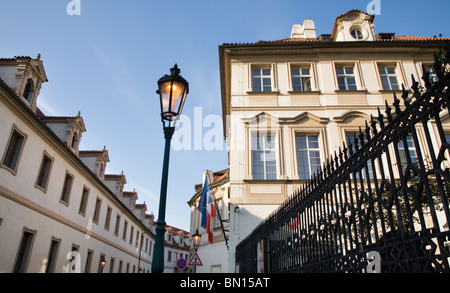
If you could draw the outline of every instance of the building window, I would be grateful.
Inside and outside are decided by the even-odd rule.
[[[58,258],[58,253],[59,249],[60,241],[55,239],[52,239],[50,246],[45,273],[53,273],[55,272],[55,268],[56,262]]]
[[[379,69],[380,78],[382,83],[383,90],[398,90],[399,86],[397,78],[396,70],[395,66],[380,66]]]
[[[252,139],[252,167],[253,179],[258,180],[266,180],[277,179],[276,149],[275,146],[275,136],[270,134],[261,134],[255,134]]]
[[[126,239],[126,236],[128,223],[125,219],[124,221],[124,226],[122,238],[125,242]]]
[[[358,40],[362,40],[364,37],[364,35],[362,31],[360,30],[362,29],[352,29],[351,31],[351,35],[354,39]]]
[[[88,250],[86,260],[85,269],[85,273],[90,273],[92,262],[93,251],[92,250]]]
[[[118,213],[116,217],[116,222],[115,226],[114,235],[118,236],[120,225],[120,221],[121,217]]]
[[[357,90],[356,82],[355,78],[354,69],[352,66],[337,66],[336,69],[337,78],[338,82],[339,90]]]
[[[272,91],[272,83],[271,68],[269,67],[253,67],[252,70],[252,90],[255,92],[268,92]]]
[[[33,100],[34,92],[34,84],[32,80],[30,79],[28,79],[23,92],[23,97],[27,102],[31,104]]]
[[[123,260],[120,260],[119,263],[118,273],[122,273]]]
[[[62,192],[61,196],[60,201],[68,205],[72,186],[73,178],[73,176],[68,173],[66,173]]]
[[[297,92],[307,91],[311,91],[311,71],[309,67],[301,67],[295,66],[291,68],[291,74],[293,91],[299,91]]]
[[[105,227],[104,225],[105,230],[109,230],[111,217],[112,208],[109,206],[108,205],[107,210],[105,222]]]
[[[113,273],[114,269],[115,262],[115,258],[113,257],[111,257],[110,262],[110,266],[109,273]]]
[[[134,231],[134,226],[131,226],[129,240],[129,244],[132,244],[133,237]]]
[[[101,204],[101,199],[99,198],[97,198],[96,201],[94,213],[93,217],[93,221],[94,223],[98,223],[100,214]]]
[[[347,146],[352,145],[353,149],[353,152],[355,152],[355,134],[347,134],[346,136]],[[372,168],[372,164],[370,160],[368,161],[367,162],[367,167],[369,175],[369,179],[374,179],[374,177]],[[366,179],[366,173],[363,169],[362,171],[362,176],[365,181]],[[367,139],[365,135],[364,138],[363,144],[367,143]],[[356,173],[356,179],[358,179],[360,178],[359,173]],[[361,146],[361,141],[359,141],[358,144],[358,150]]]
[[[89,189],[88,189],[85,187],[84,186],[82,194],[81,199],[79,210],[79,213],[83,215],[84,216],[86,212],[87,205],[89,194]]]
[[[19,249],[13,271],[15,273],[24,273],[26,270],[31,252],[32,245],[33,241],[34,233],[28,231],[24,231],[19,248]]]
[[[53,162],[52,158],[47,155],[48,154],[44,154],[43,157],[40,169],[38,175],[36,183],[36,186],[40,188],[44,191],[46,191],[49,179],[52,163]]]
[[[78,142],[79,140],[78,135],[75,131],[72,137],[72,140],[71,147],[73,150],[77,150],[78,146]]]
[[[397,147],[398,145],[399,156],[400,162],[399,162],[404,172],[406,169],[406,164],[407,166],[408,162],[407,156],[409,156],[411,163],[413,164],[417,162],[417,155],[414,143],[412,136],[408,135],[406,138],[406,144],[407,142],[406,148],[403,142],[403,140],[399,141]]]
[[[321,165],[321,161],[319,143],[319,139],[317,135],[297,135],[296,138],[297,162],[299,177],[299,179],[305,180],[309,180],[314,173],[320,171]]]
[[[25,136],[18,131],[17,129],[13,129],[9,141],[7,148],[6,148],[2,163],[2,165],[14,173],[16,172],[19,159],[25,140]]]

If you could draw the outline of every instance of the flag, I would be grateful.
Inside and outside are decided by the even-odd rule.
[[[206,231],[208,235],[208,239],[211,244],[213,244],[213,219],[216,215],[214,203],[208,182],[208,176],[204,176],[205,178],[203,186],[199,203],[199,209],[202,215],[201,221],[201,225]]]

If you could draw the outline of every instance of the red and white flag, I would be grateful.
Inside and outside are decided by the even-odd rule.
[[[199,203],[199,209],[202,215],[201,221],[201,225],[206,231],[208,235],[208,239],[211,244],[213,244],[213,230],[214,226],[213,224],[213,220],[216,214],[214,203],[210,189],[208,180],[208,176],[204,176],[204,182],[202,190],[201,197]]]

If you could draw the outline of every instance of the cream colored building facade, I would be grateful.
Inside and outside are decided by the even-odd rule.
[[[313,20],[307,20],[301,25],[293,25],[290,38],[274,41],[262,41],[250,44],[224,44],[219,47],[222,103],[225,136],[229,147],[230,176],[229,181],[229,213],[230,218],[228,272],[235,272],[234,254],[236,245],[242,240],[281,203],[308,180],[330,157],[351,141],[354,133],[364,128],[371,115],[378,117],[378,107],[383,111],[386,102],[392,106],[394,91],[400,99],[403,84],[407,90],[412,86],[412,75],[423,87],[422,74],[434,61],[433,54],[438,52],[442,42],[440,38],[428,37],[397,36],[393,33],[375,33],[374,16],[358,10],[352,10],[337,17],[331,33],[317,36]],[[404,151],[412,151],[405,147]]]
[[[81,138],[86,129],[80,113],[73,117],[47,117],[36,107],[41,85],[47,81],[42,59],[38,58],[22,57],[0,59],[0,272],[7,273],[16,272],[39,273],[49,272],[114,273],[137,273],[141,270],[146,273],[151,271],[152,253],[155,240],[154,219],[153,214],[147,214],[147,205],[137,203],[138,195],[136,191],[124,191],[126,180],[125,174],[105,174],[106,165],[110,159],[106,148],[99,150],[80,150]],[[167,272],[174,272],[175,266],[169,255],[189,253],[189,236],[187,232],[177,234],[174,242],[171,227],[166,234],[165,257],[165,268]],[[102,258],[106,262],[103,268],[99,265]]]
[[[202,190],[202,184],[197,184],[195,187],[196,192],[188,202],[189,207],[191,208],[190,231],[191,238],[197,231],[201,236],[200,246],[197,253],[202,265],[189,267],[189,272],[204,273],[225,273],[229,272],[228,265],[228,234],[230,226],[229,215],[229,169],[212,172],[210,188],[213,199],[215,203],[216,212],[216,216],[213,223],[213,243],[208,242],[208,236],[205,229],[201,227],[201,214],[198,208]],[[192,246],[188,262],[193,258],[195,251]]]

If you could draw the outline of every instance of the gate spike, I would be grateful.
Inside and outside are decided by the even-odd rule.
[[[396,93],[394,91],[393,95],[394,93],[394,101],[393,105],[395,108],[395,112],[396,114],[400,114],[401,112],[400,105],[400,101],[397,97]],[[389,107],[388,109],[390,109]],[[389,116],[388,117],[389,119]]]
[[[358,140],[356,132],[354,132],[354,142],[355,152],[358,151],[359,147]]]
[[[409,106],[411,100],[408,96],[408,92],[405,88],[404,84],[402,84],[402,97],[404,100],[404,104],[406,107],[410,107]]]
[[[335,149],[334,154],[334,161],[333,159],[334,163],[334,170],[338,169],[339,167],[339,162],[338,157]]]
[[[343,153],[341,147],[339,147],[339,155],[340,165],[344,164],[343,163]],[[344,146],[345,148],[345,144],[344,142]]]
[[[412,82],[412,87],[411,87],[416,95],[417,93],[418,95],[419,91],[418,88],[419,84],[415,79],[413,74],[411,74]]]
[[[380,125],[380,129],[384,129],[384,117],[381,112],[380,108],[378,106],[378,121]],[[387,105],[387,100],[386,103]]]
[[[368,141],[369,141],[371,137],[370,133],[370,129],[367,121],[365,121],[365,129],[367,140]],[[374,119],[371,113],[371,122],[374,122]]]

